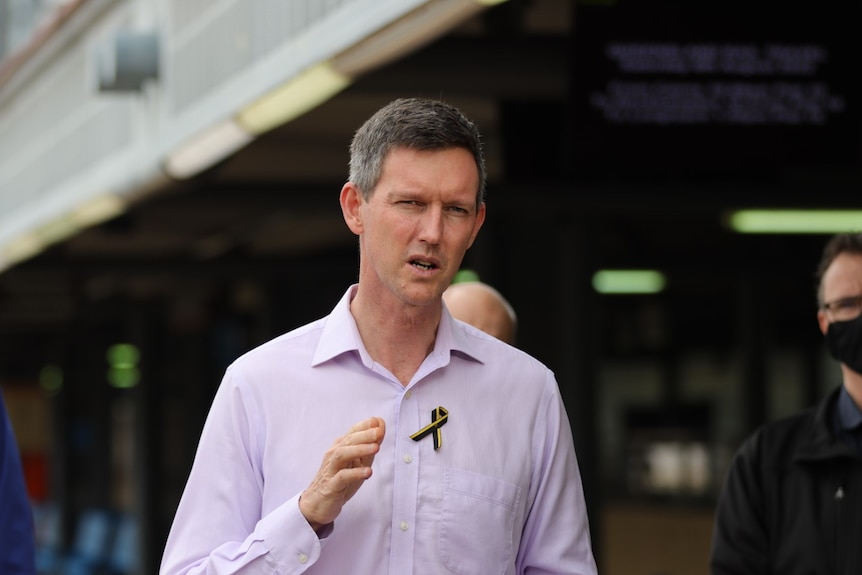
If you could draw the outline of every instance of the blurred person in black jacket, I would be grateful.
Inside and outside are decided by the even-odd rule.
[[[718,502],[711,557],[712,575],[774,574],[789,575],[859,575],[862,571],[862,396],[862,232],[835,235],[826,245],[817,272],[818,321],[830,353],[840,364],[844,382],[816,405],[797,415],[764,425],[746,440],[735,455]]]

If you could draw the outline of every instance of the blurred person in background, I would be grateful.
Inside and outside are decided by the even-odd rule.
[[[862,571],[862,396],[862,233],[847,233],[834,236],[825,246],[817,272],[818,322],[829,352],[840,365],[843,383],[817,404],[800,414],[764,425],[746,440],[735,455],[718,502],[712,546],[711,571],[713,575],[859,575]]]
[[[517,326],[517,317],[510,303],[494,288],[489,285],[479,281],[468,281],[452,284],[443,294],[443,301],[452,317],[475,327],[509,344],[514,345]]]
[[[19,452],[15,437],[6,408],[2,392],[0,390],[0,575],[32,575],[35,571],[35,538],[33,513],[26,486]]]
[[[528,354],[452,319],[441,300],[485,220],[485,166],[478,129],[459,110],[439,100],[397,99],[379,110],[355,132],[350,148],[350,180],[341,188],[340,203],[345,223],[359,239],[359,278],[326,317],[264,343],[230,365],[214,398],[160,564],[162,575],[218,573],[315,573],[360,575],[405,574],[596,574],[586,508],[569,421],[552,371]]]

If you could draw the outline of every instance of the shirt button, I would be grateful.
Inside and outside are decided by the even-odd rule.
[[[413,459],[411,455],[407,454],[405,456],[404,454],[403,461],[406,463],[411,463]]]
[[[409,399],[411,398],[412,392],[411,390],[407,390],[404,395],[405,399]]]
[[[301,554],[298,554],[297,559],[299,563],[303,564],[307,563],[308,559],[307,555],[303,553],[299,553]]]
[[[407,522],[403,521],[400,524],[400,528],[402,531],[406,531],[408,530],[408,526]]]

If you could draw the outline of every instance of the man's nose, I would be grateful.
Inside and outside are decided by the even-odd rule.
[[[420,222],[420,240],[430,243],[438,244],[443,232],[444,221],[442,209],[435,207],[431,207],[423,213]]]

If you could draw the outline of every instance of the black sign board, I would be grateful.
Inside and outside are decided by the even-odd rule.
[[[572,92],[573,165],[579,172],[688,172],[702,170],[746,173],[786,167],[846,167],[859,165],[862,130],[858,63],[862,34],[854,31],[859,0],[796,3],[773,0],[582,0],[575,11]]]

